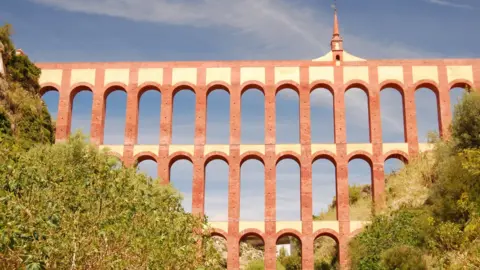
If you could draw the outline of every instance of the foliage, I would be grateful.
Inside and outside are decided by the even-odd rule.
[[[382,213],[375,216],[370,224],[350,242],[351,269],[480,269],[480,196],[480,138],[480,99],[478,93],[474,92],[466,95],[456,107],[452,130],[452,140],[442,140],[432,137],[434,149],[429,155],[423,154],[410,162],[403,170],[387,179],[387,207]]]
[[[480,148],[480,121],[477,120],[480,118],[480,93],[474,91],[469,94],[463,96],[462,100],[455,107],[455,111],[451,128],[451,132],[456,144],[457,149]]]
[[[76,135],[64,144],[34,146],[30,151],[18,154],[15,163],[0,163],[1,198],[0,211],[0,265],[7,269],[25,268],[30,269],[163,269],[219,269],[220,256],[216,251],[205,228],[206,219],[183,212],[180,195],[168,186],[152,185],[150,180],[144,174],[137,174],[134,168],[124,168],[114,169],[115,161],[92,146],[85,144],[83,136]]]
[[[41,72],[41,70],[32,63],[27,56],[21,55],[16,55],[15,48],[10,37],[12,33],[12,29],[11,25],[7,24],[0,28],[0,41],[4,46],[4,50],[2,54],[3,59],[6,66],[6,70],[8,75],[7,77],[12,81],[18,82],[26,91],[37,94],[40,87],[38,82]]]

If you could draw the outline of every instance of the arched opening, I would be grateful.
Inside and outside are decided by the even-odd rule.
[[[153,178],[151,179],[153,180],[157,179],[158,173],[158,167],[156,161],[152,159],[144,159],[137,164],[137,171],[140,173],[142,173],[149,177]]]
[[[262,238],[255,234],[245,234],[240,240],[239,254],[240,262],[240,269],[264,269],[264,253],[265,249],[264,242]]]
[[[456,86],[451,89],[449,93],[450,97],[450,106],[451,110],[452,118],[453,119],[455,108],[456,105],[460,102],[464,95],[468,92],[466,88],[464,87]]]
[[[214,248],[217,250],[221,257],[221,261],[219,265],[220,269],[227,269],[227,264],[228,248],[227,241],[224,237],[220,235],[215,234],[211,236]]]
[[[335,166],[329,159],[322,158],[313,162],[312,167],[312,192],[313,220],[337,220],[336,190],[336,175]]]
[[[429,133],[434,132],[439,135],[439,126],[438,105],[438,101],[437,96],[434,91],[426,87],[422,87],[417,89],[415,93],[416,119],[417,118],[417,133],[419,142],[428,142]]]
[[[90,89],[85,88],[76,93],[72,93],[73,95],[72,105],[71,122],[71,128],[70,132],[73,133],[77,131],[81,131],[84,135],[88,136],[90,135],[90,131],[92,112],[93,95]]]
[[[241,100],[241,140],[242,144],[264,144],[265,138],[265,123],[264,125],[265,117],[265,98],[263,93],[261,90],[254,88],[250,88],[245,91],[242,95]]]
[[[263,163],[255,159],[248,159],[241,165],[240,194],[240,220],[245,221],[263,221],[264,219],[265,197],[264,192],[264,181],[265,177],[264,172],[264,167]]]
[[[405,164],[405,162],[402,158],[395,156],[391,156],[393,157],[389,157],[385,162],[384,167],[384,172],[386,177],[390,175],[394,174],[403,168]]]
[[[106,96],[106,100],[104,135],[104,144],[116,145],[123,145],[124,143],[125,126],[126,120],[126,107],[127,93],[122,89],[116,88]]]
[[[160,125],[161,103],[161,92],[156,89],[148,89],[142,93],[139,100],[138,113],[138,144],[147,144],[158,145],[160,138]]]
[[[195,98],[195,94],[192,90],[188,89],[182,89],[174,95],[173,99],[172,134],[172,144],[194,144],[195,126],[195,106],[196,102]]]
[[[193,173],[193,165],[191,161],[185,158],[174,161],[170,168],[170,174],[169,178],[171,183],[173,187],[177,189],[183,197],[182,204],[183,207],[186,212],[191,212],[192,208],[192,195]]]
[[[276,170],[276,221],[295,221],[300,220],[300,167],[297,161],[290,158],[286,158],[277,163]]]
[[[372,207],[372,169],[370,164],[365,160],[359,157],[349,161],[348,166],[349,199],[350,220],[370,220]]]
[[[228,221],[228,198],[229,168],[228,164],[223,160],[219,159],[215,159],[208,162],[205,169],[205,214],[210,221]]]
[[[352,87],[348,89],[345,94],[345,107],[347,142],[350,143],[366,143],[370,142],[369,109],[369,102],[367,93],[361,88]]]
[[[46,106],[50,115],[51,115],[52,120],[56,120],[57,119],[59,100],[59,93],[57,89],[52,89],[48,91],[47,91],[42,95],[42,99]]]
[[[400,91],[392,87],[388,87],[381,90],[380,94],[381,106],[381,116],[382,134],[382,138],[383,142],[389,142],[393,143],[398,142],[405,142],[404,116],[403,101],[403,97]]]
[[[312,91],[310,95],[311,107],[311,137],[312,143],[334,143],[334,117],[333,96],[330,90],[326,88],[317,88]]]
[[[321,235],[314,240],[314,270],[329,269],[339,269],[339,263],[338,259],[339,249],[337,241],[333,237],[326,235]]]
[[[207,137],[206,139],[208,144],[229,144],[230,134],[230,96],[228,91],[221,89],[215,89],[208,93],[207,100],[207,124],[206,133]]]
[[[297,144],[300,142],[299,115],[299,97],[297,92],[292,89],[286,88],[279,91],[276,96],[276,144]]]
[[[123,166],[123,164],[120,158],[116,156],[112,155],[109,155],[108,162],[109,165],[112,170],[116,170],[122,168]]]
[[[276,242],[277,258],[277,270],[279,264],[286,269],[294,269],[292,270],[302,269],[302,244],[300,239],[296,235],[290,234],[284,234],[278,238]]]

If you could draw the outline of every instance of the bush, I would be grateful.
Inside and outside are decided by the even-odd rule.
[[[474,91],[468,94],[465,94],[462,99],[455,107],[455,111],[451,128],[451,132],[458,149],[479,148],[480,146],[480,93]]]
[[[82,136],[76,135],[64,144],[35,146],[30,151],[18,154],[14,162],[0,163],[0,233],[2,237],[0,243],[0,265],[5,269],[157,269],[196,269],[202,267],[209,269],[219,269],[221,260],[207,232],[202,229],[206,226],[206,219],[194,216],[184,211],[181,205],[181,196],[169,186],[151,185],[152,180],[142,174],[137,174],[134,168],[122,168],[116,169],[114,159],[98,151],[95,146],[86,145]]]
[[[381,266],[386,270],[426,270],[427,268],[425,260],[422,257],[422,253],[419,249],[409,246],[397,246],[392,248],[385,251],[382,255]]]

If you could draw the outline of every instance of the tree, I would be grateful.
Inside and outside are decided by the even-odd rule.
[[[115,159],[85,143],[83,136],[76,134],[67,143],[52,145],[40,145],[17,155],[15,162],[0,163],[0,199],[0,232],[2,236],[0,243],[0,265],[6,269],[122,269],[219,269],[220,256],[216,251],[206,228],[206,219],[185,212],[182,207],[180,195],[170,187],[151,183],[147,176],[138,173],[132,168],[115,168]]]
[[[455,111],[451,128],[451,132],[456,144],[457,149],[480,148],[480,93],[473,91],[471,93],[465,94],[460,102],[455,107]]]

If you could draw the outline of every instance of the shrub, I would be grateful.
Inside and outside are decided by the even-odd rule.
[[[389,249],[382,253],[381,266],[386,270],[426,270],[427,268],[425,260],[422,257],[422,253],[419,249],[409,246],[401,245]]]
[[[455,107],[455,111],[451,128],[451,132],[455,142],[457,149],[478,148],[480,147],[480,93],[474,91],[464,95],[462,99]]]

